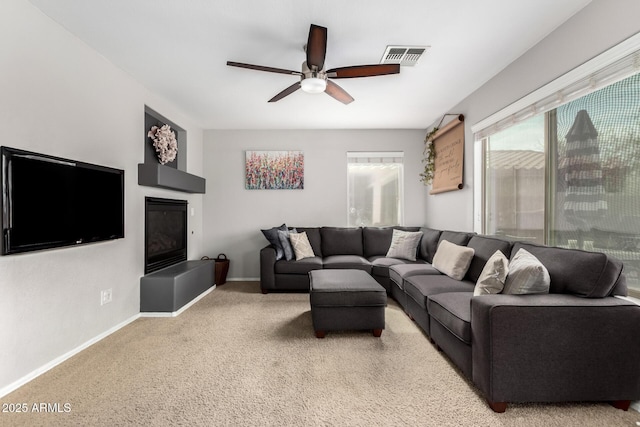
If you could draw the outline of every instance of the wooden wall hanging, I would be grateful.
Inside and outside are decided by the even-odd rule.
[[[463,188],[464,135],[464,116],[461,114],[454,119],[436,133],[433,139],[433,145],[435,154],[434,169],[434,176],[431,189],[430,194],[436,194],[449,191],[458,190]]]

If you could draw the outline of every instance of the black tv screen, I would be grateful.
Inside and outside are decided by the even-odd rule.
[[[1,177],[2,191],[2,255],[96,242],[124,237],[124,171],[117,169],[6,147],[1,147],[2,169]]]

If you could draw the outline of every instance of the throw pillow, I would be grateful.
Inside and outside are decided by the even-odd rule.
[[[290,241],[294,251],[296,260],[313,257],[315,256],[306,232],[299,233],[290,233]]]
[[[276,251],[276,261],[282,259],[284,255],[283,249],[278,236],[278,230],[287,230],[286,224],[282,224],[282,225],[278,227],[274,227],[270,229],[262,229],[261,231],[270,244],[273,245]]]
[[[439,271],[456,280],[462,280],[464,277],[469,267],[475,253],[475,249],[457,245],[446,240],[442,240],[437,249],[433,259],[432,266]]]
[[[294,254],[289,237],[291,232],[296,233],[298,231],[294,228],[290,230],[277,230],[278,237],[284,253],[284,258],[288,261],[294,259]]]
[[[474,296],[492,294],[496,294],[502,292],[509,269],[509,261],[505,255],[498,249],[489,259],[486,263],[476,283],[474,290]]]
[[[509,267],[509,272],[506,278],[503,294],[526,294],[549,293],[550,283],[550,277],[547,269],[536,257],[521,247],[510,262]]]
[[[416,261],[417,248],[423,233],[421,231],[413,232],[409,232],[393,229],[392,241],[388,250],[386,257],[405,259],[412,261]]]

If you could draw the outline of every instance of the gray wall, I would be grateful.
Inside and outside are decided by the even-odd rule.
[[[450,108],[448,112],[461,113],[465,115],[465,159],[464,172],[465,189],[458,191],[429,196],[426,206],[426,224],[436,228],[447,228],[473,230],[473,153],[474,143],[471,126],[557,78],[640,31],[640,0],[595,0],[585,8],[527,52],[472,94],[457,105]]]
[[[424,225],[426,189],[419,180],[423,146],[424,130],[389,130],[241,131],[209,131],[204,133],[204,166],[208,189],[204,199],[204,251],[212,257],[223,251],[231,260],[229,278],[259,278],[259,250],[267,244],[260,230],[286,223],[292,226],[346,226],[347,216],[346,151],[405,151],[405,225]],[[244,172],[245,150],[303,150],[305,157],[305,190],[244,190]]]
[[[137,186],[137,164],[144,160],[144,105],[149,105],[187,130],[189,149],[187,168],[189,172],[202,175],[202,130],[167,102],[155,96],[24,0],[3,0],[0,16],[0,124],[3,145],[125,169],[125,239],[61,249],[0,257],[0,395],[37,373],[63,359],[68,354],[134,318],[139,314],[139,278],[143,275],[144,195],[188,199],[196,214],[190,218],[189,256],[199,258],[202,245],[202,196]],[[100,306],[100,290],[112,288],[113,302]]]

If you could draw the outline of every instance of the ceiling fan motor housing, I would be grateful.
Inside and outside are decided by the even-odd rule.
[[[327,75],[324,71],[320,70],[311,70],[308,66],[306,61],[302,62],[302,67],[301,86],[303,91],[310,93],[321,93],[325,91],[327,84]]]

